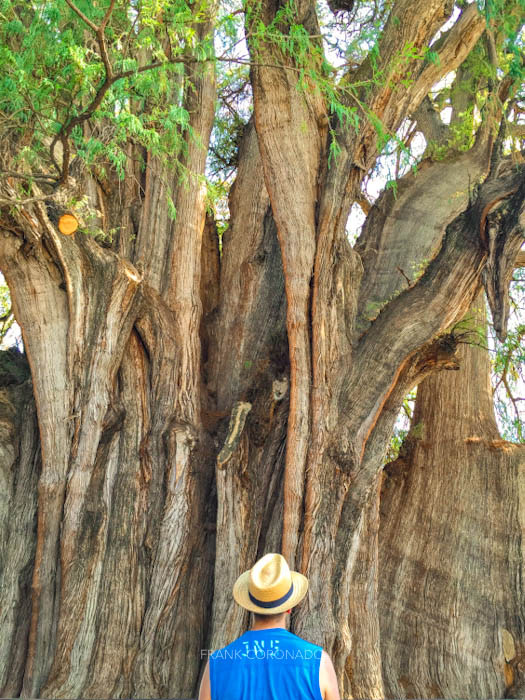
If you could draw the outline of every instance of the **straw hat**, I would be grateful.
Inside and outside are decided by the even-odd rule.
[[[308,581],[306,577],[296,571],[291,571],[284,557],[276,553],[270,553],[265,555],[249,570],[240,575],[233,587],[233,596],[236,602],[247,610],[261,614],[275,614],[286,611],[300,602],[306,594],[308,587]]]

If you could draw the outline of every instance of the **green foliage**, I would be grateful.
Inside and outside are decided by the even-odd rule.
[[[406,436],[408,433],[408,429],[404,428],[398,428],[396,427],[391,437],[389,445],[385,456],[382,464],[387,464],[396,460],[399,456],[399,454]]]
[[[494,404],[501,432],[504,438],[514,442],[525,443],[525,324],[523,320],[523,311],[525,307],[525,268],[519,268],[516,272],[510,287],[510,308],[509,331],[503,344],[497,340],[493,328],[489,324],[490,344],[493,376],[492,381],[494,389]]]
[[[264,63],[269,55],[281,54],[283,65],[287,65],[291,72],[297,75],[296,88],[305,95],[315,93],[323,99],[330,122],[340,127],[358,129],[360,125],[358,111],[364,107],[357,97],[353,86],[335,80],[335,68],[325,58],[323,46],[318,36],[312,36],[303,25],[296,23],[297,12],[295,0],[288,0],[275,14],[271,22],[266,25],[259,15],[259,6],[255,3],[249,3],[246,7],[247,23],[249,27],[249,42],[254,58]],[[330,128],[329,166],[340,151],[335,128]],[[349,104],[349,97],[357,104]]]
[[[24,143],[17,156],[18,164],[34,169],[52,169],[51,138],[69,129],[74,152],[89,167],[97,166],[102,177],[107,167],[113,167],[122,178],[126,162],[125,147],[131,140],[170,164],[183,156],[191,131],[188,114],[182,103],[184,91],[192,87],[181,79],[185,71],[183,57],[194,56],[196,62],[208,59],[214,48],[210,37],[198,38],[195,25],[204,20],[190,2],[162,0],[142,2],[117,2],[104,34],[105,46],[113,75],[110,80],[95,33],[61,0],[20,3],[9,0],[2,0],[0,8],[0,111],[3,116],[2,129],[12,138]],[[109,3],[81,1],[76,5],[95,24],[101,23]],[[89,114],[90,128],[86,129],[82,122],[84,114]]]
[[[525,427],[523,419],[525,408],[525,399],[519,389],[523,389],[523,367],[525,363],[525,351],[523,341],[525,337],[525,325],[521,324],[510,332],[504,342],[497,347],[493,363],[493,367],[496,378],[495,407],[501,422],[503,436],[509,440],[525,443]],[[501,386],[504,392],[497,392]]]
[[[250,118],[253,109],[249,76],[249,63],[240,58],[238,62],[217,61],[215,66],[217,81],[217,94],[215,118],[208,155],[207,172],[207,202],[208,212],[214,216],[218,231],[220,248],[222,249],[222,236],[228,225],[229,214],[227,201],[230,188],[235,176],[238,164],[240,141],[246,125]],[[239,48],[244,42],[244,25],[240,0],[223,0],[220,5],[215,30],[217,50],[219,54],[237,55]]]
[[[394,461],[399,457],[405,439],[408,433],[413,413],[417,389],[416,387],[405,396],[388,448],[383,461],[384,464]],[[423,426],[419,424],[413,427],[412,431],[415,437],[422,437],[422,432]]]
[[[412,274],[412,280],[414,283],[423,276],[427,268],[430,263],[430,258],[425,258],[416,263],[412,262],[410,266]]]
[[[310,35],[302,25],[295,24],[296,9],[294,0],[288,0],[276,13],[272,21],[267,26],[259,15],[259,5],[251,2],[247,6],[247,23],[249,27],[249,42],[256,59],[264,63],[268,55],[275,57],[276,51],[281,52],[284,64],[297,73],[297,88],[305,94],[316,93],[323,99],[330,122],[329,166],[340,151],[337,141],[337,129],[353,129],[358,132],[364,121],[368,121],[373,127],[377,135],[377,149],[382,152],[392,140],[398,142],[397,136],[388,131],[381,120],[367,105],[364,97],[372,88],[385,84],[391,74],[402,73],[401,84],[410,84],[416,78],[406,67],[414,61],[427,61],[438,62],[439,58],[435,52],[425,48],[421,49],[407,42],[398,51],[388,66],[380,67],[379,40],[384,23],[386,10],[390,8],[391,3],[375,3],[374,20],[345,49],[345,59],[362,58],[365,54],[373,69],[373,76],[363,81],[352,80],[352,72],[347,71],[339,81],[337,77],[338,68],[327,60],[323,46],[318,37]],[[383,11],[378,11],[381,4]]]
[[[523,24],[525,16],[525,0],[477,0],[479,9],[485,14],[487,26],[500,41],[496,43],[500,46],[500,66],[513,80],[513,86],[515,91],[523,91],[525,80],[525,68],[523,60],[524,39],[523,32]]]
[[[28,169],[53,171],[50,140],[71,127],[72,154],[103,177],[109,167],[123,177],[126,166],[126,145],[132,141],[171,166],[183,161],[189,139],[194,138],[183,97],[192,89],[190,76],[205,60],[216,60],[219,95],[210,166],[226,183],[235,170],[238,140],[251,109],[248,81],[248,60],[238,58],[244,36],[243,9],[249,29],[248,38],[255,60],[279,51],[282,63],[296,75],[297,88],[306,94],[314,92],[323,98],[330,123],[330,165],[339,152],[337,128],[360,130],[365,120],[372,124],[377,134],[377,147],[386,153],[393,143],[403,150],[404,144],[386,130],[379,118],[367,108],[363,96],[373,87],[384,83],[392,72],[401,74],[400,83],[408,85],[415,79],[408,66],[415,61],[439,63],[437,50],[402,42],[390,66],[380,68],[380,37],[393,3],[389,0],[364,0],[357,4],[350,22],[337,25],[337,31],[324,31],[322,37],[311,35],[305,25],[298,23],[295,0],[284,2],[269,22],[263,22],[258,2],[221,1],[214,30],[220,61],[216,57],[212,35],[201,36],[198,27],[212,11],[211,4],[179,0],[118,0],[103,34],[113,74],[123,76],[107,85],[107,69],[94,33],[63,0],[35,0],[31,3],[0,0],[0,111],[3,116],[3,135],[18,141],[17,162]],[[496,26],[504,39],[498,41],[501,67],[519,80],[523,77],[519,34],[525,0],[487,0],[481,5],[491,26]],[[450,147],[470,148],[474,115],[471,109],[455,129]],[[77,5],[90,21],[99,25],[109,6],[109,0],[78,0]],[[351,66],[367,58],[373,69],[373,76],[363,84],[353,80]],[[333,18],[325,20],[319,7],[322,22],[330,29],[335,27]],[[70,126],[89,112],[89,122]],[[344,59],[345,65],[337,67],[336,55]],[[486,59],[477,65],[489,72]],[[396,26],[400,20],[394,15],[391,22]]]
[[[9,290],[2,277],[0,274],[0,348],[6,346],[6,337],[11,329],[13,328],[14,320],[14,316],[12,310]]]
[[[397,192],[398,184],[396,179],[388,179],[385,184],[385,189],[389,190],[390,189],[391,189],[393,193],[395,198],[397,199]]]
[[[439,66],[440,64],[439,54],[436,51],[432,50],[428,47],[425,51],[424,55],[424,59],[428,62]]]
[[[437,161],[444,160],[458,152],[464,152],[470,150],[474,144],[476,132],[474,121],[474,105],[469,105],[466,110],[458,115],[456,120],[449,125],[448,138],[445,143],[439,144],[431,141],[428,145],[427,156]]]

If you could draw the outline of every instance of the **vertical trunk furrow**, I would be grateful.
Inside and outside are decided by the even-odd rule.
[[[0,389],[0,429],[2,445],[0,449],[0,477],[2,485],[2,495],[0,499],[0,590],[2,594],[0,610],[0,694],[6,697],[14,697],[19,694],[22,684],[27,648],[30,619],[30,608],[27,603],[30,593],[31,575],[34,563],[37,496],[37,485],[41,467],[39,443],[37,437],[36,413],[30,382],[16,384]]]

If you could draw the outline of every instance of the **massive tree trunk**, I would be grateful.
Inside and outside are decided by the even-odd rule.
[[[387,697],[523,697],[525,630],[524,620],[523,553],[525,447],[501,440],[495,420],[490,382],[490,363],[485,344],[485,302],[479,296],[462,327],[465,342],[458,348],[459,372],[441,372],[425,379],[419,386],[411,427],[397,459],[386,466],[381,489],[379,543],[378,609],[383,675]]]
[[[123,182],[112,172],[75,171],[60,187],[66,193],[86,191],[105,231],[118,230],[113,240],[99,241],[82,233],[66,238],[57,231],[51,211],[40,201],[1,207],[0,268],[7,279],[29,359],[39,435],[30,398],[11,387],[1,406],[7,446],[0,456],[6,496],[1,503],[0,524],[15,514],[1,538],[0,620],[7,630],[0,641],[0,694],[36,697],[157,697],[193,695],[205,657],[200,650],[226,644],[243,631],[248,617],[230,598],[233,580],[264,552],[280,550],[310,578],[309,595],[293,616],[293,630],[322,645],[332,654],[341,684],[349,695],[380,697],[398,687],[394,661],[385,666],[379,654],[378,564],[378,493],[383,456],[404,394],[434,371],[455,365],[456,336],[446,330],[464,316],[484,282],[501,334],[505,333],[508,274],[524,235],[524,172],[500,161],[474,193],[469,183],[483,180],[489,171],[497,109],[485,115],[471,150],[450,152],[445,162],[425,158],[417,174],[404,175],[394,193],[384,192],[371,210],[356,247],[352,248],[345,234],[346,221],[364,178],[379,158],[377,120],[394,133],[407,114],[415,114],[434,83],[461,64],[486,27],[474,4],[468,6],[438,46],[439,62],[423,62],[418,55],[453,11],[450,0],[431,0],[414,17],[412,1],[396,0],[379,41],[377,61],[367,60],[342,83],[368,86],[345,98],[365,106],[358,130],[340,123],[320,90],[298,90],[296,61],[278,45],[253,40],[258,21],[273,22],[276,4],[265,0],[246,12],[255,111],[240,139],[237,174],[229,197],[230,222],[221,242],[206,206],[202,182],[214,111],[214,75],[207,61],[187,61],[183,101],[191,126],[182,156],[187,179],[183,182],[156,155],[129,141]],[[316,39],[319,29],[313,5],[300,0],[294,19]],[[518,623],[502,618],[502,624],[519,646]],[[2,186],[2,203],[17,196],[9,177]],[[479,694],[490,694],[497,687],[487,675],[480,680]],[[195,32],[205,37],[213,21],[197,21]],[[334,138],[340,155],[327,162]],[[176,219],[171,219],[167,199],[175,203]],[[422,655],[414,672],[424,677]],[[446,680],[442,692],[458,687]]]
[[[206,196],[199,175],[203,173],[214,112],[214,72],[203,63],[198,69],[188,68],[189,86],[183,100],[195,138],[188,133],[184,161],[190,176],[182,183],[149,153],[143,174],[138,166],[142,149],[130,146],[123,185],[114,172],[99,180],[81,172],[67,187],[94,194],[91,204],[102,212],[105,230],[119,230],[111,250],[82,233],[68,238],[58,232],[40,201],[28,210],[6,213],[0,248],[0,267],[6,276],[31,368],[42,456],[38,493],[36,546],[29,599],[31,615],[24,662],[9,670],[8,685],[2,684],[1,693],[56,697],[160,696],[193,693],[201,661],[198,651],[204,645],[212,585],[211,531],[203,526],[215,518],[207,503],[213,475],[213,449],[203,429],[201,414],[201,255]],[[168,198],[172,199],[178,212],[175,222],[169,217]],[[199,22],[197,33],[209,33],[210,23]]]

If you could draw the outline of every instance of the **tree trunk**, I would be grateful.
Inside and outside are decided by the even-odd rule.
[[[38,481],[37,540],[28,540],[23,560],[12,568],[6,601],[22,601],[28,568],[32,567],[31,618],[4,637],[3,693],[60,697],[192,695],[202,663],[200,649],[210,640],[215,648],[242,632],[247,617],[230,601],[231,583],[263,552],[281,548],[290,378],[285,297],[285,276],[275,224],[261,177],[256,133],[251,125],[246,129],[238,178],[231,196],[232,217],[220,263],[213,225],[204,225],[204,210],[191,205],[200,217],[191,234],[200,254],[175,260],[173,274],[190,260],[199,265],[181,288],[160,283],[141,237],[155,233],[162,213],[158,201],[160,184],[147,168],[136,250],[144,253],[135,264],[83,236],[60,238],[40,205],[12,223],[0,242],[0,256],[30,359],[43,463]],[[351,365],[332,374],[339,401],[322,423],[333,428],[323,436],[323,470],[303,513],[312,592],[297,612],[294,630],[322,644],[332,653],[343,685],[356,696],[381,695],[374,594],[377,584],[373,543],[376,525],[368,517],[383,454],[403,395],[426,374],[451,362],[455,342],[434,336],[461,315],[479,286],[485,252],[480,245],[477,212],[486,210],[481,187],[478,208],[460,215],[449,225],[439,251],[420,279],[396,296],[353,345]],[[342,238],[334,252],[334,315],[324,325],[348,343],[359,299],[351,291],[360,262]],[[519,230],[523,196],[518,188],[498,218],[498,229],[508,242]],[[19,461],[36,485],[34,436],[25,440]],[[436,236],[447,222],[447,210],[435,208]],[[10,510],[23,493],[9,486]],[[32,512],[29,498],[24,528],[31,530]],[[191,278],[193,296],[184,296]],[[377,359],[377,347],[389,348]],[[294,535],[301,542],[302,525]]]
[[[41,460],[38,436],[36,413],[27,363],[16,351],[0,352],[1,371],[0,376],[0,469],[1,490],[0,505],[0,590],[2,594],[0,613],[0,624],[2,631],[0,638],[0,687],[3,695],[11,697],[19,694],[27,653],[27,640],[30,622],[30,608],[28,604],[36,545],[35,528],[37,501],[37,488],[41,467]]]
[[[479,296],[467,316],[465,343],[458,348],[459,371],[434,374],[420,383],[413,418],[398,459],[386,466],[382,483],[379,547],[378,607],[383,675],[387,697],[522,697],[524,691],[525,645],[522,537],[525,515],[522,485],[525,467],[525,447],[501,440],[495,420],[490,382],[490,367],[485,337],[486,324],[483,298]],[[481,327],[481,336],[472,330]]]
[[[289,400],[289,362],[285,322],[286,308],[281,257],[268,195],[264,186],[255,125],[251,121],[245,130],[240,150],[241,158],[237,178],[230,196],[231,224],[224,236],[220,275],[220,298],[209,357],[210,391],[215,413],[216,452],[217,520],[213,629],[210,646],[215,648],[231,641],[246,627],[247,614],[235,604],[231,595],[233,583],[241,572],[251,567],[259,552],[279,550],[282,524],[282,486]]]
[[[384,193],[373,208],[354,249],[344,233],[348,214],[381,150],[376,121],[395,134],[405,116],[416,111],[434,83],[461,64],[485,29],[485,20],[472,2],[438,46],[439,62],[421,61],[419,55],[452,12],[451,0],[429,0],[415,17],[412,0],[396,0],[378,43],[377,62],[366,59],[354,75],[344,75],[342,85],[369,85],[343,99],[359,101],[364,115],[357,130],[342,124],[319,89],[298,89],[296,59],[275,43],[255,40],[259,19],[269,25],[279,8],[265,0],[246,6],[254,113],[240,140],[236,181],[229,196],[230,220],[221,245],[206,206],[203,181],[214,113],[214,73],[206,61],[187,60],[181,102],[191,122],[180,157],[187,180],[182,182],[160,158],[129,140],[123,182],[113,173],[80,172],[63,186],[64,195],[87,193],[106,233],[118,229],[111,242],[83,234],[61,237],[42,201],[0,208],[0,268],[7,279],[29,359],[38,425],[38,441],[27,419],[22,432],[16,427],[32,406],[8,397],[2,424],[9,446],[0,454],[7,501],[1,501],[0,523],[13,511],[16,525],[0,542],[2,561],[10,562],[7,585],[2,579],[0,608],[7,631],[0,643],[0,693],[33,697],[169,697],[193,695],[205,658],[204,648],[222,646],[244,631],[248,615],[233,603],[230,590],[236,577],[266,551],[282,551],[310,580],[309,594],[292,618],[292,630],[324,646],[333,657],[341,686],[355,697],[380,697],[395,687],[379,653],[380,623],[377,495],[383,458],[403,396],[428,374],[452,365],[458,338],[447,329],[462,318],[484,283],[504,334],[509,267],[523,238],[525,189],[522,168],[498,168],[472,193],[468,182],[482,180],[490,168],[493,114],[484,117],[474,146],[441,162],[425,159],[417,176],[407,175],[399,183],[398,197]],[[312,2],[299,0],[293,18],[316,42],[319,28]],[[212,17],[198,15],[193,30],[200,39],[211,32]],[[522,638],[510,619],[501,620],[518,647]],[[2,188],[4,203],[17,195],[8,178]],[[486,676],[483,694],[497,686]],[[340,155],[328,162],[334,142]]]
[[[130,146],[124,185],[111,173],[94,187],[92,175],[81,174],[67,187],[91,193],[108,229],[119,228],[111,250],[79,232],[72,237],[60,236],[41,203],[12,215],[0,241],[0,266],[8,282],[30,362],[42,454],[42,469],[38,484],[38,516],[35,560],[32,573],[30,626],[24,662],[12,667],[0,693],[14,687],[27,696],[90,697],[192,695],[201,663],[199,649],[204,646],[213,578],[212,533],[203,526],[215,519],[213,503],[207,504],[213,473],[213,449],[201,422],[200,270],[206,196],[198,175],[203,174],[214,112],[214,76],[211,68],[205,64],[188,69],[191,86],[184,98],[194,136],[188,136],[184,163],[191,175],[181,184],[149,154],[143,174],[137,165],[141,150]],[[167,197],[173,198],[177,211],[176,222],[170,220]],[[204,37],[211,26],[200,19],[196,32]]]

